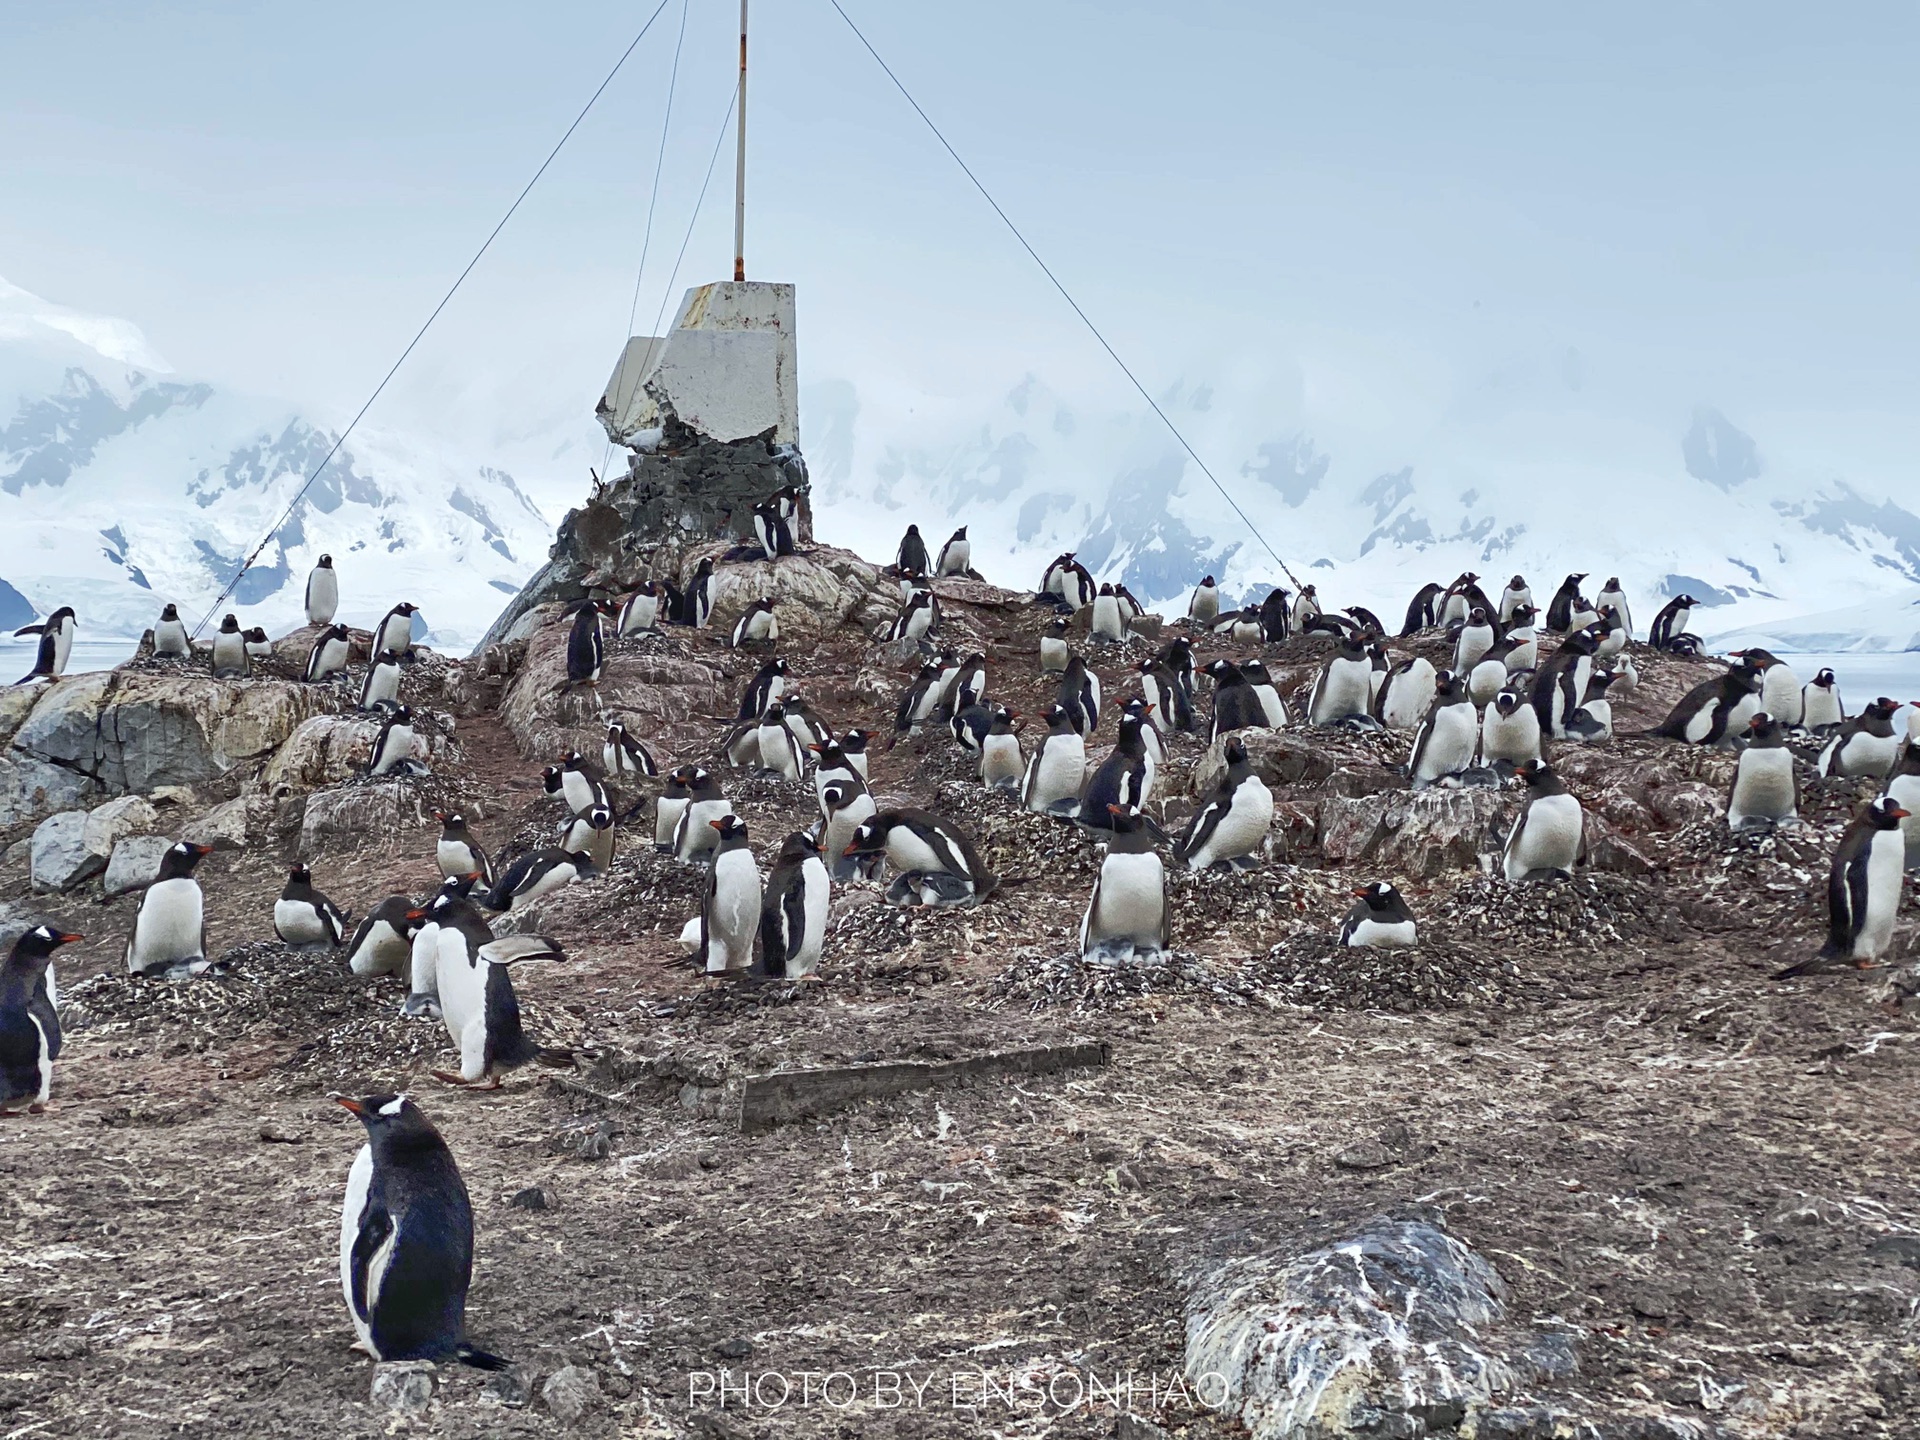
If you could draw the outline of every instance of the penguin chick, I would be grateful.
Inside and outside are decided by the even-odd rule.
[[[1358,900],[1345,918],[1340,933],[1340,944],[1349,947],[1408,948],[1417,944],[1417,924],[1403,898],[1389,882],[1379,881],[1351,892]]]
[[[844,853],[849,857],[883,855],[899,874],[887,897],[897,905],[973,906],[988,897],[1000,884],[999,878],[986,870],[970,837],[954,823],[917,808],[881,809],[858,828]]]

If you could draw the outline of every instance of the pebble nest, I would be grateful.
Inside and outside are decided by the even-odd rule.
[[[1585,871],[1570,879],[1514,884],[1493,876],[1478,876],[1460,883],[1431,913],[1418,916],[1423,937],[1434,934],[1473,941],[1507,955],[1523,955],[1540,948],[1562,945],[1585,946],[1627,941],[1643,943],[1674,938],[1674,910],[1657,889],[1623,875]]]

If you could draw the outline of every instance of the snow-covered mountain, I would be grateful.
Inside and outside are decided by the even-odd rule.
[[[1405,407],[1365,394],[1353,375],[1294,374],[1287,385],[1249,379],[1236,394],[1188,384],[1156,397],[1295,574],[1333,605],[1367,604],[1396,628],[1418,586],[1472,569],[1498,584],[1523,572],[1543,602],[1570,570],[1622,578],[1642,634],[1663,600],[1684,589],[1703,603],[1692,627],[1701,633],[1804,634],[1805,648],[1903,649],[1920,646],[1911,600],[1920,581],[1920,517],[1908,478],[1837,450],[1851,439],[1842,426],[1781,435],[1779,449],[1708,404],[1669,404],[1626,381],[1610,393],[1571,352],[1507,362],[1479,380]],[[1004,584],[1034,584],[1053,555],[1071,548],[1099,577],[1123,580],[1148,604],[1178,612],[1197,577],[1213,572],[1232,596],[1253,596],[1284,580],[1279,564],[1145,407],[1090,410],[1027,375],[994,401],[862,393],[850,382],[815,383],[803,394],[802,421],[821,532],[889,556],[906,522],[918,522],[931,544],[968,523],[976,568]]]
[[[196,621],[284,509],[336,437],[292,406],[173,376],[134,324],[55,306],[0,279],[0,566],[0,627],[11,629],[62,604],[73,605],[86,635],[138,635],[170,600]],[[331,553],[341,577],[341,619],[363,626],[403,599],[418,604],[433,640],[452,649],[473,642],[546,554],[553,529],[508,473],[448,447],[368,428],[356,432],[244,577],[226,607],[276,633],[304,622],[304,580],[318,554]]]

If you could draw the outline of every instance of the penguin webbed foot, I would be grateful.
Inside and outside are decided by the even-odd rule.
[[[399,1012],[403,1018],[440,1020],[442,1017],[441,1007],[436,997],[424,994],[409,994]]]

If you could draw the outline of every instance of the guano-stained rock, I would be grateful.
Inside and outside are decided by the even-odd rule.
[[[1352,798],[1331,796],[1320,803],[1318,835],[1322,856],[1330,862],[1367,864],[1409,877],[1434,878],[1449,870],[1475,868],[1482,854],[1499,851],[1513,803],[1495,791],[1483,789],[1435,789],[1415,793],[1403,790]]]

